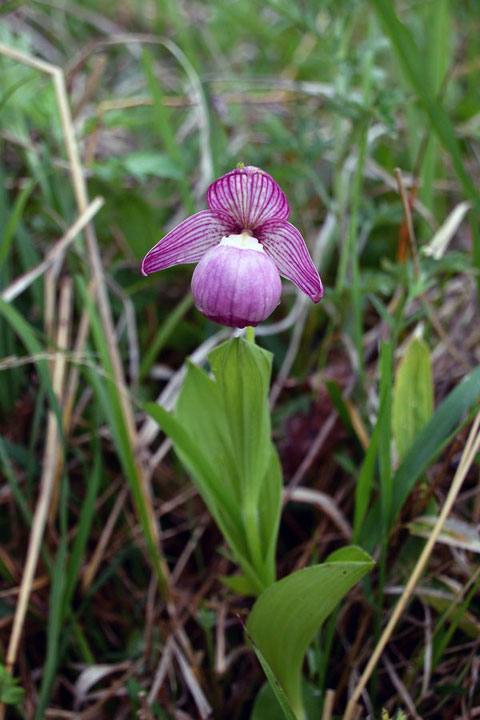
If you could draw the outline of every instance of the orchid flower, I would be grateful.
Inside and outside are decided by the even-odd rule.
[[[180,223],[149,251],[142,262],[141,271],[145,275],[179,264],[198,262],[192,277],[192,292],[196,308],[209,319],[229,327],[255,326],[269,316],[280,302],[281,288],[280,275],[292,281],[316,304],[323,296],[322,284],[300,232],[287,221],[290,211],[286,196],[272,177],[257,167],[248,166],[237,168],[216,180],[207,190],[207,200],[210,209],[199,212]]]

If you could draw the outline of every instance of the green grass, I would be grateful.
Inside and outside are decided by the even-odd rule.
[[[239,163],[258,165],[274,176],[288,196],[292,220],[318,258],[326,292],[322,304],[310,306],[299,338],[294,322],[280,333],[256,334],[256,342],[273,353],[273,383],[286,357],[292,368],[273,410],[274,439],[287,485],[308,457],[320,433],[331,428],[300,478],[300,486],[326,494],[353,528],[353,540],[377,556],[377,569],[344,602],[309,650],[306,675],[312,688],[338,690],[332,717],[341,717],[348,700],[348,676],[364,667],[425,542],[409,533],[408,523],[421,515],[439,515],[480,400],[478,293],[480,289],[478,8],[473,0],[433,0],[409,4],[384,0],[268,0],[119,2],[106,0],[49,4],[38,1],[1,7],[0,43],[64,68],[90,197],[103,196],[106,204],[94,219],[117,337],[110,339],[95,294],[83,236],[72,243],[56,269],[41,276],[10,304],[1,299],[2,290],[38,262],[78,216],[53,84],[46,76],[0,52],[0,179],[0,666],[5,663],[46,452],[48,414],[53,410],[61,451],[56,500],[44,532],[13,672],[26,693],[0,689],[15,700],[6,717],[54,717],[56,709],[82,713],[98,703],[95,716],[124,717],[150,706],[146,718],[198,717],[204,696],[218,719],[247,720],[264,679],[235,614],[246,615],[252,604],[218,580],[234,571],[233,561],[188,476],[142,408],[172,387],[185,360],[220,329],[195,310],[188,290],[192,267],[174,267],[148,279],[139,274],[140,259],[176,222],[205,207],[207,184]],[[480,599],[475,554],[439,543],[385,651],[419,715],[425,718],[458,714],[461,700],[474,707],[472,630],[480,621]],[[347,542],[329,515],[313,503],[286,504],[280,525],[277,577],[320,561]],[[399,365],[414,333],[422,338],[433,370],[434,412],[408,446],[398,438],[402,401],[417,415],[407,380],[397,381]],[[60,278],[74,278],[65,380],[60,396],[54,383]],[[382,661],[368,690],[375,716],[409,709]],[[441,260],[424,257],[422,249],[455,206],[466,199],[472,206]],[[478,467],[471,468],[451,515],[477,528],[479,520]],[[406,220],[394,177],[399,167],[411,200],[420,273],[402,255]],[[112,669],[79,699],[76,684],[86,669],[106,665]],[[187,664],[171,660],[161,686],[150,696],[156,674],[173,642]],[[293,286],[286,281],[282,302],[268,323],[286,318],[294,302]],[[450,613],[445,605],[445,582],[457,582],[463,598]],[[115,342],[127,382],[122,388],[113,365],[110,342]],[[334,218],[334,230],[323,248],[318,246],[327,212]],[[123,409],[125,396],[136,414],[133,431]],[[432,645],[425,644],[424,617],[431,618]],[[70,420],[64,392],[74,382]],[[141,39],[128,43],[123,33],[135,33]],[[213,625],[205,632],[205,612]]]

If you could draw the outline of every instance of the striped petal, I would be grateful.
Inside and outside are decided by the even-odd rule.
[[[260,227],[256,229],[255,235],[266,251],[274,261],[281,275],[295,283],[315,303],[319,302],[323,295],[323,287],[318,273],[313,263],[303,238],[299,231],[287,221],[274,219],[266,222]]]
[[[238,233],[240,229],[237,222],[224,213],[208,210],[204,210],[186,219],[172,230],[149,251],[142,262],[141,271],[145,275],[176,265],[185,263],[198,262],[209,249],[220,242],[223,236]]]
[[[272,177],[260,169],[252,166],[235,169],[215,181],[209,188],[207,194],[208,206],[214,211],[220,211],[226,213],[236,220],[242,227],[242,229],[253,230],[266,221],[273,218],[284,220],[289,217],[289,206],[286,196]]]

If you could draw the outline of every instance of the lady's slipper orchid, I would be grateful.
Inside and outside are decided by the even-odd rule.
[[[292,281],[316,303],[324,296],[322,284],[300,232],[288,222],[289,206],[286,196],[272,177],[257,167],[249,166],[235,169],[218,179],[208,188],[207,197],[210,210],[204,210],[184,220],[153,247],[144,258],[141,269],[144,275],[182,263],[199,262],[192,276],[192,292],[196,307],[209,319],[230,327],[254,326],[267,318],[279,303],[281,292],[280,275]]]

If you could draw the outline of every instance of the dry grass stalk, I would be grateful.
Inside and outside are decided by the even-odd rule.
[[[172,647],[173,651],[186,684],[194,700],[199,715],[202,720],[204,720],[210,716],[212,709],[205,696],[195,675],[194,671],[188,662],[178,645],[175,642]]]
[[[209,517],[207,515],[202,522],[202,518],[198,518],[197,523],[191,538],[186,545],[179,557],[171,574],[171,579],[173,584],[176,585],[188,561],[195,550],[204,532],[210,521]]]
[[[344,713],[343,720],[352,720],[354,709],[393,632],[396,625],[401,616],[423,571],[445,522],[457,498],[466,475],[472,464],[476,454],[480,448],[480,412],[476,417],[472,427],[459,464],[443,507],[435,525],[398,602],[365,668],[363,673],[354,690]]]
[[[171,635],[167,640],[164,646],[162,655],[153,679],[150,691],[147,698],[147,702],[150,706],[155,701],[167,675],[168,670],[171,666],[174,640]]]
[[[331,720],[332,716],[334,703],[335,699],[335,691],[331,689],[328,689],[325,694],[325,698],[322,715],[322,720]]]
[[[340,531],[347,541],[351,541],[352,535],[352,529],[348,521],[338,507],[334,499],[329,495],[321,491],[305,487],[299,487],[293,488],[289,487],[284,489],[283,494],[283,502],[285,503],[289,501],[301,503],[307,503],[318,508],[328,516],[332,522]]]
[[[219,676],[225,675],[226,669],[226,631],[227,605],[224,601],[220,605],[219,610],[217,615],[215,653],[215,673]]]
[[[31,587],[31,591],[36,591],[44,588],[49,585],[50,581],[49,576],[45,575],[46,576],[37,577],[32,583]],[[16,586],[0,592],[0,599],[11,597],[20,594],[20,586]],[[8,616],[7,619],[11,619]]]
[[[308,302],[303,293],[297,294],[298,313],[293,324],[293,331],[290,338],[288,349],[279,372],[272,386],[269,396],[270,409],[274,408],[286,380],[292,368],[299,349],[305,324],[309,311]],[[337,221],[336,216],[330,212],[327,215],[320,231],[313,246],[313,251],[312,258],[315,265],[319,270],[321,263],[322,251],[328,244],[337,225]]]
[[[410,203],[407,195],[400,168],[395,168],[395,176],[401,200],[405,218],[407,225],[408,237],[414,266],[415,276],[418,281],[420,273],[417,245],[414,232],[412,214],[410,208]]]
[[[65,434],[68,438],[71,428],[72,414],[76,391],[78,386],[80,371],[79,367],[74,365],[70,371],[66,389],[63,411],[63,421]],[[81,316],[74,347],[74,356],[81,356],[87,340],[89,329],[89,319],[86,307]],[[91,293],[94,284],[92,280],[89,285],[89,293]],[[58,467],[57,472],[61,472],[61,467]]]
[[[81,584],[84,595],[90,587],[97,572],[98,568],[104,557],[105,550],[113,532],[114,528],[127,496],[127,489],[125,486],[118,495],[108,519],[104,527],[97,545],[93,554],[83,574]]]
[[[6,659],[6,667],[11,672],[16,661],[20,639],[23,628],[29,598],[39,555],[42,540],[54,487],[55,471],[60,444],[60,435],[57,418],[53,410],[49,410],[39,497],[33,518],[26,560],[12,630],[9,641]],[[66,362],[65,352],[68,348],[70,323],[68,321],[71,312],[72,290],[71,280],[67,280],[62,283],[60,304],[64,311],[59,319],[56,340],[57,351],[52,372],[52,383],[53,391],[60,404],[64,385]]]
[[[123,417],[132,449],[138,448],[138,442],[133,411],[126,388],[122,364],[117,342],[114,326],[98,244],[93,227],[87,223],[85,230],[88,254],[95,283],[93,291],[97,297],[99,312],[107,343],[115,384],[121,391],[119,395]],[[0,43],[0,54],[27,65],[50,76],[53,81],[71,174],[73,189],[79,213],[84,214],[88,207],[88,196],[66,90],[63,70],[59,67],[40,60],[30,55]],[[150,485],[137,452],[135,456],[135,467],[140,488],[147,513],[150,534],[155,547],[159,547],[160,539],[152,502]],[[168,592],[168,568],[162,557],[158,557],[163,577],[158,577],[162,592]]]
[[[129,669],[117,680],[110,685],[110,687],[103,692],[99,700],[82,713],[77,713],[75,717],[79,720],[95,720],[101,716],[102,709],[106,702],[117,693],[123,690],[128,679],[134,675],[138,670],[140,666],[140,662],[138,662],[131,665]]]
[[[55,267],[51,266],[46,269],[44,276],[44,327],[46,336],[50,346],[54,345],[55,327],[55,318],[56,304],[57,288],[56,280],[58,273],[53,272]],[[52,369],[52,363],[50,363],[50,369]]]
[[[74,118],[78,115],[82,109],[90,100],[97,88],[101,80],[107,65],[107,56],[103,54],[100,54],[95,57],[94,66],[92,71],[89,75],[85,87],[81,96],[77,102],[73,111]]]
[[[393,686],[395,687],[405,706],[414,720],[422,720],[418,713],[417,713],[411,696],[401,679],[398,675],[392,663],[384,653],[382,659]]]
[[[43,260],[30,270],[17,278],[6,288],[1,292],[0,297],[6,302],[11,302],[23,292],[39,277],[56,262],[68,246],[78,235],[103,205],[104,201],[101,197],[97,197],[88,205],[86,209],[71,226],[68,230],[50,249]]]
[[[407,226],[408,236],[413,261],[415,277],[418,282],[420,276],[420,269],[417,246],[414,230],[412,214],[401,171],[399,168],[395,168],[395,175]],[[444,343],[448,351],[454,360],[460,364],[467,372],[471,369],[463,356],[458,351],[448,336],[441,323],[425,292],[419,296],[427,312],[429,318],[438,336]]]
[[[62,279],[61,284],[58,313],[58,328],[57,343],[59,335],[63,334],[66,339],[63,345],[57,347],[67,349],[69,345],[70,341],[72,317],[73,308],[72,297],[73,286],[71,277]],[[53,527],[58,506],[60,482],[60,474],[56,471],[54,474],[52,494],[49,511],[49,516],[48,520],[51,527]],[[63,465],[63,451],[59,445],[57,452],[57,458],[56,467]],[[61,357],[64,364],[64,375],[66,369],[67,357],[64,352]],[[62,399],[64,390],[62,386]]]

